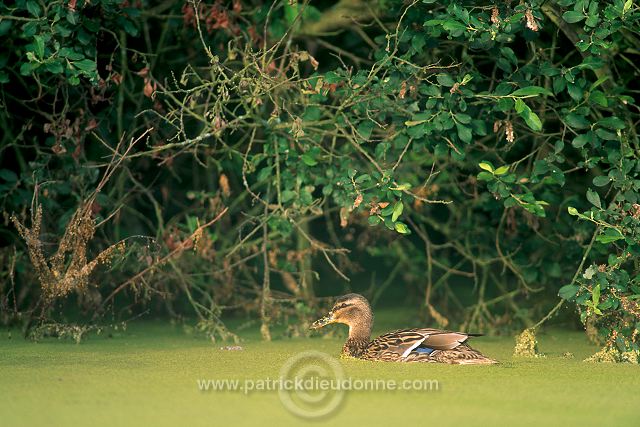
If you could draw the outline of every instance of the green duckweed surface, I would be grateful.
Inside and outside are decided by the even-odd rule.
[[[430,364],[402,364],[339,360],[346,376],[356,380],[378,379],[393,380],[400,384],[405,380],[422,379],[438,380],[439,391],[347,391],[341,404],[331,415],[312,421],[295,416],[284,408],[276,391],[255,392],[200,391],[197,379],[250,379],[278,378],[281,368],[287,360],[303,351],[314,350],[337,355],[342,345],[341,339],[281,339],[268,343],[261,342],[255,329],[242,332],[242,351],[227,351],[197,335],[186,334],[181,327],[159,322],[133,322],[126,331],[107,336],[92,336],[81,344],[53,339],[32,343],[5,331],[0,338],[0,412],[3,426],[140,426],[301,425],[306,423],[349,426],[406,425],[469,426],[528,425],[535,426],[637,426],[640,421],[640,366],[583,363],[583,359],[596,351],[579,332],[552,331],[539,336],[540,348],[548,357],[536,359],[512,358],[513,337],[483,337],[474,339],[472,345],[503,363],[496,366],[450,366]],[[383,331],[407,325],[401,323],[403,316],[387,315]],[[572,352],[573,358],[562,357],[565,352]]]

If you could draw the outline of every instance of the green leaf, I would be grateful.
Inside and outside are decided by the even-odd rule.
[[[527,117],[524,117],[525,122],[529,127],[530,128],[535,131],[541,131],[542,129],[542,124],[540,119],[537,114],[530,110],[529,109],[529,113]]]
[[[68,22],[73,25],[77,25],[79,21],[78,17],[79,15],[77,12],[69,10],[66,17]]]
[[[573,216],[575,216],[579,215],[579,213],[577,209],[575,207],[569,206],[567,209],[569,214]]]
[[[519,204],[518,203],[513,197],[508,197],[504,200],[503,204],[505,208],[513,207]]]
[[[478,166],[482,169],[489,172],[493,173],[494,172],[494,168],[493,167],[490,163],[486,162],[480,162]]]
[[[560,93],[566,89],[566,81],[564,77],[562,76],[558,76],[553,79],[553,90],[555,94],[559,94]]]
[[[83,59],[83,60],[72,62],[72,64],[80,70],[86,72],[95,71],[96,69],[96,62],[89,59]]]
[[[625,128],[626,124],[620,118],[613,116],[605,118],[598,120],[597,124],[603,127],[613,130],[621,130]]]
[[[595,176],[593,180],[593,184],[598,187],[601,187],[606,185],[610,183],[610,178],[607,176]]]
[[[577,129],[585,129],[590,127],[590,123],[584,116],[573,113],[571,113],[564,117],[565,122],[568,126]]]
[[[358,184],[360,184],[366,181],[369,181],[371,178],[369,174],[364,174],[360,176],[354,181]]]
[[[271,176],[272,171],[273,167],[265,167],[261,169],[260,170],[257,175],[256,178],[258,182],[262,182],[264,181]]]
[[[562,16],[565,21],[569,23],[576,23],[581,21],[587,17],[584,13],[575,11],[566,11]]]
[[[581,148],[584,146],[591,140],[592,134],[590,131],[589,133],[585,134],[581,134],[575,137],[572,142],[572,146],[576,148]]]
[[[532,111],[524,102],[521,98],[517,98],[515,102],[515,109],[518,114],[524,119],[526,124],[534,131],[540,131],[542,128],[542,124],[537,114]]]
[[[492,173],[484,171],[483,171],[479,173],[478,172],[477,179],[480,181],[490,181],[495,179],[495,177]]]
[[[395,205],[393,211],[392,218],[391,218],[393,222],[397,221],[397,220],[403,212],[404,206],[402,201],[398,201]]]
[[[364,140],[369,140],[372,133],[374,127],[374,123],[370,121],[366,120],[359,124],[357,128],[357,131]]]
[[[284,203],[285,203],[295,198],[296,197],[296,193],[294,191],[290,190],[283,190],[281,194],[281,202]]]
[[[321,111],[318,107],[314,106],[309,106],[305,111],[303,115],[303,120],[308,121],[316,121],[320,119],[321,115]]]
[[[591,85],[589,90],[592,91],[596,88],[603,84],[603,83],[609,79],[609,76],[604,76],[602,77],[601,77],[597,80]]]
[[[384,221],[384,225],[390,230],[395,230],[395,224],[389,219],[391,218],[386,218]]]
[[[61,62],[62,61],[54,61],[52,62],[46,62],[45,64],[45,68],[50,72],[54,74],[61,74],[64,70],[63,66]]]
[[[80,60],[84,58],[84,55],[80,53],[76,52],[69,48],[61,48],[58,53],[59,56],[66,58],[72,61],[76,61]]]
[[[28,12],[32,15],[36,17],[40,17],[41,10],[40,6],[36,0],[28,0],[26,4]]]
[[[500,167],[495,170],[494,174],[500,176],[506,174],[509,170],[509,166],[507,165],[505,165]]]
[[[343,76],[339,74],[334,71],[328,71],[324,76],[324,81],[327,83],[331,84],[338,83],[345,80]]]
[[[570,96],[573,100],[578,101],[582,100],[584,98],[584,94],[582,89],[579,85],[575,84],[568,84],[567,86],[567,90]]]
[[[447,74],[437,74],[436,78],[439,84],[446,87],[452,87],[455,83],[451,75]]]
[[[44,55],[44,40],[43,36],[39,35],[35,35],[37,36],[34,36],[35,44],[35,48],[36,48],[35,52],[39,59],[43,59]]]
[[[0,37],[3,36],[5,36],[9,31],[13,25],[13,22],[10,20],[3,20],[1,21],[0,22]]]
[[[318,164],[318,162],[310,155],[306,153],[301,156],[302,161],[308,166],[314,166]]]
[[[409,183],[404,183],[394,187],[390,187],[391,190],[404,191],[408,190],[413,186]]]
[[[597,306],[598,305],[600,300],[601,290],[600,284],[598,284],[593,288],[592,293],[592,300],[594,304],[594,306]]]
[[[388,216],[392,214],[395,208],[395,205],[389,205],[381,210],[380,213],[383,216]]]
[[[131,21],[124,18],[120,20],[121,24],[126,32],[133,37],[137,37],[139,32],[138,29],[135,24]]]
[[[588,188],[586,196],[588,201],[598,208],[601,208],[601,201],[598,193],[589,189]]]
[[[497,106],[500,111],[505,112],[512,110],[514,107],[514,102],[512,98],[500,98],[497,103]]]
[[[469,115],[461,113],[456,113],[455,115],[455,119],[459,122],[463,124],[467,124],[471,123],[472,119]]]
[[[16,173],[8,169],[0,169],[0,178],[8,182],[16,182],[18,179],[18,175],[17,177]]]
[[[378,225],[381,221],[381,219],[379,216],[375,215],[368,217],[368,221],[369,225],[374,226]]]
[[[561,287],[558,294],[561,298],[567,300],[571,300],[575,298],[580,288],[578,285],[566,285],[562,287]]]
[[[546,89],[538,86],[529,86],[517,90],[510,94],[510,96],[525,96],[538,95],[545,94],[543,95],[553,96],[553,93]]]
[[[472,133],[471,128],[465,126],[459,123],[456,123],[456,127],[458,136],[460,140],[466,143],[471,143],[472,139]]]
[[[467,29],[466,25],[454,20],[446,20],[442,25],[443,28],[448,31],[455,32],[461,32],[466,30]]]
[[[604,108],[608,107],[608,101],[606,97],[603,92],[602,92],[598,90],[597,91],[593,91],[589,96],[589,100],[593,103],[598,105]]]
[[[31,74],[40,64],[37,63],[23,62],[20,67],[20,74],[25,76]]]
[[[411,232],[410,231],[406,224],[405,224],[401,222],[395,222],[394,226],[396,231],[399,233],[404,234],[408,234]]]
[[[596,237],[596,241],[597,241],[604,244],[608,244],[614,242],[618,240],[624,239],[624,237],[618,230],[610,228],[608,228],[601,234]]]
[[[618,138],[617,134],[606,130],[603,128],[598,128],[595,130],[595,134],[600,138],[604,140],[618,140]]]

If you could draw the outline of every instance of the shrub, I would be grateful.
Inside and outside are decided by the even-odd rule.
[[[122,208],[134,214],[105,224],[105,242],[136,234],[152,234],[160,246],[159,258],[197,231],[198,226],[227,206],[226,218],[199,234],[198,252],[152,270],[156,285],[144,274],[137,284],[149,294],[181,291],[201,318],[218,319],[221,305],[243,303],[248,310],[260,313],[266,338],[271,320],[297,312],[304,318],[316,304],[315,293],[333,293],[323,278],[356,279],[375,272],[388,276],[370,295],[375,300],[394,291],[389,286],[400,278],[434,322],[483,329],[534,325],[559,297],[577,305],[582,323],[597,325],[610,348],[638,351],[639,234],[637,105],[634,96],[639,11],[631,1],[480,2],[386,1],[367,7],[366,2],[347,0],[316,8],[305,2],[246,3],[200,2],[126,7],[117,1],[52,3],[46,8],[34,1],[18,2],[17,8],[1,12],[20,19],[0,22],[0,32],[11,41],[13,58],[0,71],[24,85],[19,93],[5,84],[2,93],[21,100],[2,114],[5,125],[17,139],[13,146],[17,156],[49,167],[32,175],[36,164],[2,169],[4,208],[20,209],[38,183],[75,170],[82,175],[76,183],[50,186],[51,209],[74,211],[71,200],[94,186],[98,175],[84,167],[104,155],[122,136],[153,128],[98,201],[106,213]],[[27,81],[36,83],[41,96],[35,107],[47,113],[35,121],[41,129],[19,131],[8,115],[24,114],[35,94]],[[105,287],[109,301],[129,286]],[[209,270],[213,283],[184,272]],[[43,144],[34,137],[43,131],[51,134]],[[348,15],[370,24],[356,28]],[[81,102],[69,102],[69,93],[77,93]],[[71,32],[56,32],[60,24]]]

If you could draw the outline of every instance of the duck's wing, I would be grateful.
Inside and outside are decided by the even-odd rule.
[[[371,342],[370,349],[381,353],[392,353],[402,358],[407,357],[410,353],[416,349],[421,348],[432,350],[449,350],[457,347],[468,339],[469,334],[428,328],[418,328],[414,329],[409,329],[399,330],[382,335]]]
[[[457,347],[464,342],[471,336],[478,336],[478,334],[472,334],[427,328],[415,329],[425,336],[425,340],[423,341],[422,346],[434,349],[435,350],[449,350]]]

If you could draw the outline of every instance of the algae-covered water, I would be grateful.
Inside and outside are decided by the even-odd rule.
[[[185,334],[183,328],[163,322],[133,322],[124,332],[94,336],[80,344],[52,339],[33,343],[4,331],[0,338],[0,426],[140,426],[299,425],[308,423],[350,426],[407,425],[468,426],[535,426],[635,426],[640,425],[640,366],[583,363],[583,359],[597,350],[578,332],[552,331],[539,336],[540,346],[548,357],[537,359],[514,359],[512,337],[485,337],[473,339],[474,346],[503,363],[495,366],[454,366],[427,364],[378,363],[335,359],[352,388],[369,380],[383,380],[401,385],[415,385],[412,380],[432,380],[416,383],[426,390],[346,390],[336,408],[322,418],[311,420],[291,413],[276,390],[255,390],[261,379],[278,379],[284,364],[303,352],[311,349],[337,356],[342,345],[340,339],[280,339],[267,343],[261,342],[255,330],[244,331],[241,350],[221,350],[226,343],[214,344],[198,335]],[[239,384],[254,387],[249,391],[204,391],[199,389],[198,380],[239,379]],[[314,408],[334,403],[335,390],[293,396],[287,405],[296,404],[300,397]],[[387,316],[389,320],[376,333],[403,326],[401,316]],[[334,362],[321,360],[326,372]],[[565,352],[573,353],[573,358],[562,357]]]

